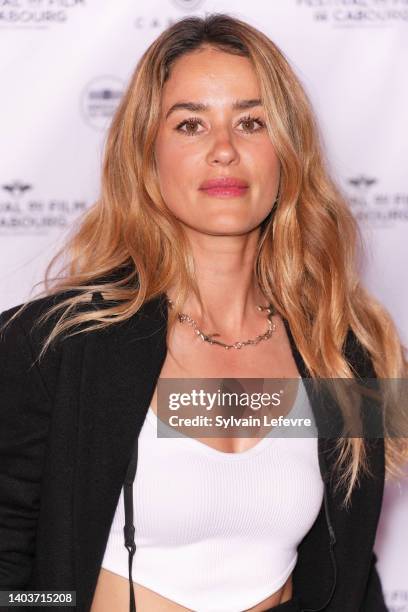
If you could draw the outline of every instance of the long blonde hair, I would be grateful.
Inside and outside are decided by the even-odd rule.
[[[354,374],[343,353],[343,345],[348,329],[352,329],[361,345],[370,354],[377,378],[406,379],[408,364],[395,326],[387,310],[363,288],[357,274],[356,260],[363,243],[357,224],[342,194],[329,175],[317,124],[305,91],[281,51],[266,35],[240,20],[224,14],[213,14],[204,18],[190,17],[180,20],[161,33],[141,57],[111,123],[105,147],[100,195],[64,246],[48,264],[44,282],[46,296],[72,289],[70,296],[48,310],[45,318],[62,308],[62,314],[43,347],[41,354],[62,332],[83,333],[72,330],[77,323],[87,323],[87,330],[94,330],[118,323],[134,315],[145,302],[157,297],[175,283],[180,289],[174,308],[169,311],[169,329],[174,324],[188,294],[193,291],[200,301],[190,249],[182,228],[167,208],[159,189],[153,151],[159,118],[162,89],[176,58],[205,45],[250,58],[260,82],[262,101],[266,111],[267,127],[281,164],[281,177],[279,199],[262,225],[254,269],[258,283],[265,296],[288,321],[296,344],[313,378],[353,378]],[[365,440],[360,437],[343,437],[338,440],[339,483],[347,485],[346,504],[362,471],[369,469],[366,459]],[[386,439],[386,475],[401,476],[402,465],[408,457],[406,438],[395,436]],[[109,306],[86,312],[75,312],[78,304],[89,301],[104,277],[103,296],[112,302]],[[68,261],[54,278],[50,272],[61,259]],[[117,270],[123,270],[122,276],[108,277]]]

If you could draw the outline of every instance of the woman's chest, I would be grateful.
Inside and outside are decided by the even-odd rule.
[[[239,452],[225,452],[189,437],[157,437],[157,420],[150,410],[139,436],[139,461],[134,486],[134,504],[138,503],[137,522],[139,542],[142,546],[171,546],[175,544],[194,548],[204,541],[209,542],[228,536],[225,544],[235,543],[238,548],[248,540],[262,547],[267,539],[272,546],[279,538],[296,546],[297,533],[306,533],[316,517],[322,503],[323,485],[319,467],[317,441],[315,437],[298,438],[292,437],[267,436],[249,449]],[[152,488],[152,482],[158,483]]]
[[[190,379],[189,385],[197,392],[215,397],[215,391],[225,387],[226,380],[228,390],[239,396],[238,401],[248,401],[248,397],[258,396],[262,393],[272,395],[283,387],[281,410],[272,415],[287,414],[295,402],[298,392],[298,382],[300,375],[293,356],[283,323],[278,321],[275,335],[268,341],[239,349],[225,349],[217,345],[211,345],[189,334],[190,330],[180,329],[167,340],[167,352],[150,404],[151,408],[155,414],[163,415],[167,407],[168,393],[180,395],[182,391],[186,391],[185,380]],[[198,433],[193,435],[197,440],[217,450],[230,453],[246,451],[258,444],[265,434],[265,430],[258,436],[254,432],[247,438],[243,434],[232,433],[231,427],[223,438],[218,430],[215,437],[209,437],[213,434],[208,432],[204,438]],[[294,381],[280,384],[281,379],[290,379]],[[252,412],[247,409],[247,416]]]

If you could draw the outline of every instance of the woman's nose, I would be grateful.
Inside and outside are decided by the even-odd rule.
[[[208,163],[213,164],[224,164],[228,165],[239,160],[239,155],[229,130],[223,129],[214,134],[213,141],[207,156]]]

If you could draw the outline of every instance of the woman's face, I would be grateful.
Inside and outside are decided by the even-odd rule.
[[[160,121],[155,147],[155,157],[161,193],[169,209],[184,225],[199,232],[214,235],[234,235],[245,234],[257,228],[270,212],[278,192],[280,164],[265,125],[265,111],[260,102],[260,89],[250,59],[226,53],[207,46],[182,56],[175,62],[163,90]],[[209,189],[201,188],[205,181],[220,179],[237,179],[236,185],[221,184]]]

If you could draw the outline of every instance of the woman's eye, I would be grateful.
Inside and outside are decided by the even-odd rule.
[[[265,122],[258,117],[253,117],[249,115],[239,120],[238,125],[243,124],[246,126],[242,131],[249,133],[253,133],[259,131],[265,127]],[[177,125],[175,129],[180,132],[186,135],[195,135],[201,133],[196,130],[198,124],[202,126],[202,122],[197,118],[188,118],[190,119],[184,120]],[[257,123],[258,127],[255,127]]]
[[[190,118],[188,119],[183,121],[177,125],[175,129],[180,132],[184,133],[186,135],[194,135],[198,132],[195,129],[197,125],[202,125],[201,121],[198,119],[194,118]],[[187,128],[185,129],[182,128]]]
[[[265,128],[265,123],[258,117],[253,117],[249,115],[248,116],[241,119],[240,122],[241,123],[251,126],[248,130],[248,127],[244,129],[244,131],[251,132],[255,132],[261,130],[264,126]],[[253,129],[254,124],[258,124],[257,128]]]

